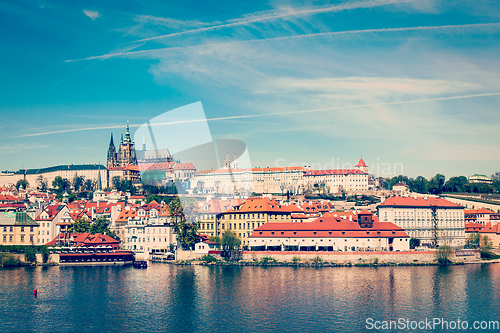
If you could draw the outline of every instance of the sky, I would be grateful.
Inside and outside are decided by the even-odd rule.
[[[111,131],[117,144],[128,119],[132,132],[148,121],[168,111],[201,102],[213,139],[239,139],[246,144],[253,167],[305,165],[318,169],[353,167],[362,157],[376,176],[408,175],[430,177],[440,172],[447,177],[479,173],[489,175],[500,170],[500,11],[497,1],[383,0],[349,1],[77,1],[4,1],[0,2],[0,170],[47,167],[55,165],[105,163]]]

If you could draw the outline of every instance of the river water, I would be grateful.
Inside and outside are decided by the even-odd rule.
[[[500,264],[482,264],[446,267],[343,267],[321,268],[212,266],[181,266],[153,263],[146,269],[115,267],[87,267],[69,268],[65,267],[0,269],[0,332],[317,332],[350,332],[373,331],[375,323],[403,318],[408,326],[415,322],[437,318],[449,321],[463,320],[470,321],[469,327],[476,321],[500,320]],[[38,296],[34,298],[33,289],[38,289]],[[393,331],[406,331],[401,326]]]

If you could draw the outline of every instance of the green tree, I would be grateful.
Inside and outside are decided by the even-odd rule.
[[[70,183],[68,180],[68,179],[60,177],[61,176],[56,176],[53,181],[52,184],[52,186],[57,194],[61,194],[65,192],[69,192],[70,188]]]
[[[71,184],[75,192],[76,192],[80,191],[83,185],[85,180],[84,177],[80,176],[75,176]]]
[[[234,232],[230,230],[226,230],[223,235],[220,244],[221,250],[223,251],[223,255],[229,260],[232,260],[238,257],[240,245],[241,245],[241,241]]]
[[[197,234],[199,225],[198,221],[199,217],[196,200],[189,198],[183,200],[182,205],[179,198],[177,197],[169,203],[168,208],[174,222],[173,225],[174,231],[177,236],[177,240],[182,249],[187,250],[193,249],[195,244],[200,240]]]
[[[468,183],[468,179],[464,176],[461,176],[457,177],[452,177],[446,182],[444,187],[444,191],[449,192],[466,192]]]
[[[220,245],[220,237],[216,235],[211,235],[213,236],[210,236],[209,240],[215,242],[219,243]]]
[[[450,259],[452,255],[453,251],[451,249],[448,245],[442,245],[444,246],[440,246],[436,251],[436,257],[440,265],[447,265],[451,262]]]
[[[29,183],[26,179],[22,179],[18,181],[15,186],[18,191],[19,189],[20,188],[24,189],[24,190],[28,188],[29,184]]]
[[[79,218],[78,220],[73,223],[69,229],[70,232],[75,233],[86,233],[90,232],[90,223],[87,219]]]
[[[146,203],[148,203],[148,204],[152,202],[153,201],[157,201],[155,202],[159,203],[163,200],[162,199],[158,194],[151,194],[146,197]]]
[[[481,237],[479,233],[473,232],[468,235],[466,241],[465,248],[474,249],[475,249],[479,248],[480,242]]]
[[[36,251],[35,246],[32,245],[25,248],[24,257],[25,258],[25,262],[32,264],[36,263],[37,259],[36,258]]]
[[[429,182],[428,189],[429,193],[437,195],[442,193],[444,188],[445,180],[445,176],[441,174],[438,174],[432,178]]]
[[[112,183],[114,188],[118,190],[120,190],[121,186],[121,178],[118,176],[116,176],[112,178]]]
[[[40,248],[40,252],[42,257],[42,261],[44,265],[45,264],[48,262],[50,255],[47,247],[46,246],[41,246]]]
[[[416,238],[411,238],[410,241],[410,248],[413,249],[420,246],[420,239]]]
[[[89,191],[93,191],[95,187],[96,184],[95,181],[93,181],[89,179],[86,179],[83,185],[83,190]]]

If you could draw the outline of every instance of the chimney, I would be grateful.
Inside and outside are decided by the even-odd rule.
[[[352,222],[353,221],[352,216],[353,215],[349,215],[349,221]]]

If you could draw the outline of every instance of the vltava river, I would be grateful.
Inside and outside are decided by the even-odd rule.
[[[0,269],[0,332],[345,332],[376,331],[367,326],[369,322],[404,319],[414,321],[436,318],[451,321],[461,320],[476,321],[500,320],[500,264],[471,265],[448,267],[314,268],[264,267],[178,266],[163,264],[152,264],[145,270],[115,267],[47,268],[32,268]],[[39,290],[37,299],[33,294],[34,289]]]

